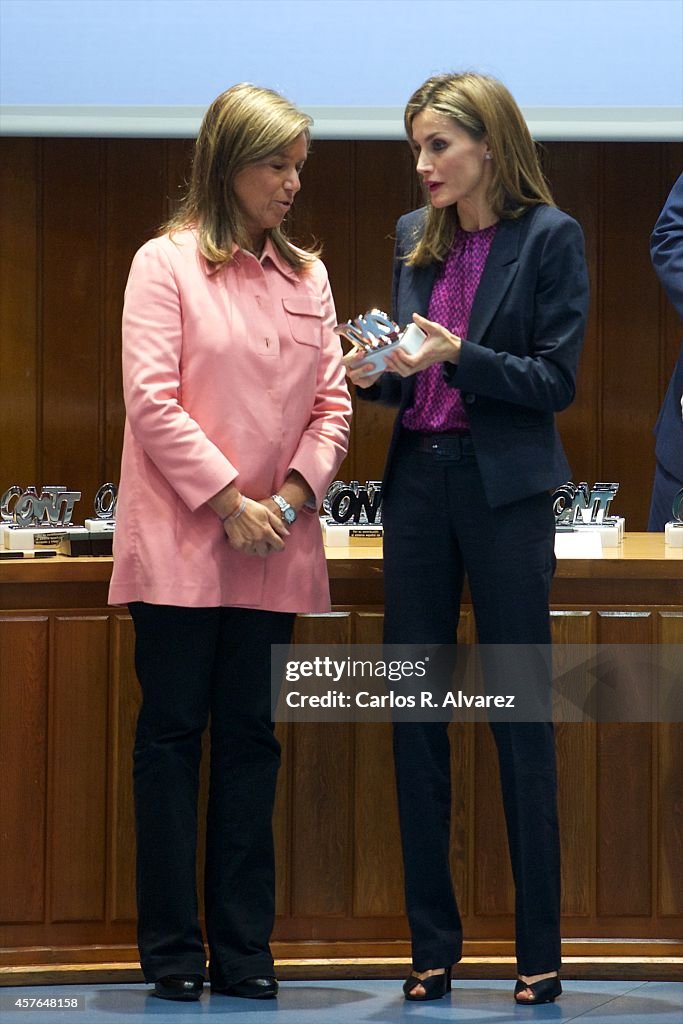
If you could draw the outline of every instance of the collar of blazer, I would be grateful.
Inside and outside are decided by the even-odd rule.
[[[467,340],[479,344],[485,332],[501,303],[517,271],[520,249],[536,214],[540,207],[535,206],[518,219],[499,221],[471,312]],[[413,310],[427,317],[429,302],[438,269],[436,263],[426,267],[413,269],[409,286],[409,294],[414,304]]]

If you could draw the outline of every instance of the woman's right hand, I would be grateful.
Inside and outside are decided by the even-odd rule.
[[[272,551],[280,551],[284,549],[285,539],[290,533],[281,518],[273,513],[261,502],[246,498],[243,512],[236,518],[226,518],[223,523],[225,533],[232,548],[245,554],[266,558]]]
[[[342,362],[346,370],[346,374],[355,386],[363,388],[367,388],[371,386],[382,376],[383,370],[373,372],[372,365],[365,363],[365,354],[359,348],[355,348],[342,358]]]

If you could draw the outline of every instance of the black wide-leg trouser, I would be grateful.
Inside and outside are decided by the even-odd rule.
[[[250,977],[274,974],[269,942],[274,920],[274,855],[271,823],[280,750],[271,721],[270,644],[289,644],[294,615],[238,608],[185,608],[137,603],[129,605],[135,627],[135,666],[143,695],[134,748],[134,785],[137,849],[138,941],[144,977],[150,982],[172,973],[204,975],[206,958],[198,916],[196,885],[197,812],[202,736],[210,719],[211,757],[205,860],[205,917],[212,983],[220,988]]]
[[[385,643],[455,643],[463,579],[467,573],[480,644],[550,644],[549,593],[554,566],[554,522],[550,496],[547,492],[492,510],[486,500],[470,435],[447,436],[426,451],[423,440],[404,434],[398,448],[389,491],[383,502],[384,539]],[[491,722],[497,748],[510,855],[516,891],[516,945],[518,974],[532,975],[558,970],[560,963],[560,860],[553,725],[548,722]],[[461,959],[462,927],[449,866],[451,799],[450,749],[446,722],[409,722],[394,724],[394,752],[405,874],[405,894],[412,939],[414,969],[420,971],[447,966]]]

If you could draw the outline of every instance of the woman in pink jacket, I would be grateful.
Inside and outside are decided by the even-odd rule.
[[[288,644],[296,612],[325,612],[329,607],[329,589],[317,509],[347,450],[351,406],[343,374],[334,307],[326,270],[314,254],[291,245],[280,227],[297,194],[309,144],[310,119],[275,92],[241,84],[220,95],[208,109],[199,132],[188,194],[163,234],[142,246],[134,258],[126,291],[123,319],[123,362],[126,420],[110,602],[129,605],[135,628],[135,664],[143,695],[133,756],[137,846],[138,939],[143,972],[161,998],[195,1000],[201,995],[206,963],[196,895],[197,798],[202,734],[211,719],[211,772],[205,864],[205,916],[212,990],[249,998],[269,998],[278,993],[269,941],[274,919],[274,869],[271,821],[279,754],[270,714],[270,644]]]

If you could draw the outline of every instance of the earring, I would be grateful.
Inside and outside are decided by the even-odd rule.
[[[488,152],[486,153],[485,154],[484,159],[489,160],[493,159],[492,158],[492,154]]]

